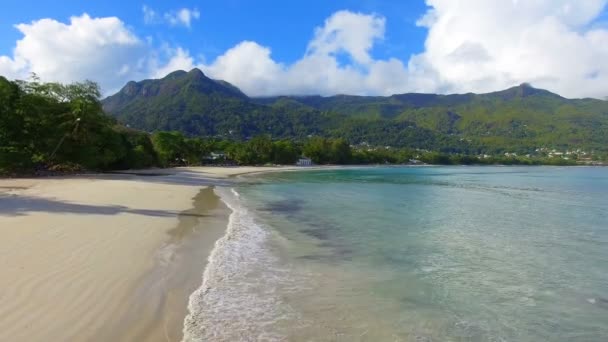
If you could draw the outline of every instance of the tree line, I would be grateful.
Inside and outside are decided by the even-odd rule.
[[[100,103],[100,92],[97,84],[89,81],[64,85],[59,83],[44,83],[35,77],[29,81],[10,81],[0,76],[0,171],[4,173],[44,170],[58,171],[97,170],[111,170],[184,165],[198,165],[212,161],[204,158],[213,152],[221,152],[230,161],[240,165],[281,164],[293,164],[302,155],[309,155],[318,164],[332,163],[337,164],[352,162],[350,147],[344,139],[312,138],[302,144],[288,139],[274,140],[268,135],[260,135],[246,141],[222,140],[211,138],[189,137],[177,131],[159,131],[152,134],[128,128],[120,124],[113,118],[105,114]]]
[[[100,92],[97,84],[88,81],[65,85],[57,83],[42,83],[35,77],[30,81],[10,81],[0,76],[0,170],[7,172],[15,172],[39,169],[80,168],[95,170],[146,167],[157,164],[157,157],[148,134],[119,125],[115,120],[104,113],[100,103]]]
[[[31,81],[10,81],[0,76],[0,172],[5,173],[29,172],[39,170],[61,171],[129,169],[230,162],[238,165],[293,164],[302,156],[309,157],[315,164],[399,164],[415,162],[439,164],[546,164],[552,161],[509,157],[495,157],[482,159],[473,156],[400,148],[387,148],[353,147],[345,138],[332,138],[313,136],[301,140],[285,139],[274,140],[270,135],[259,135],[244,141],[201,137],[189,137],[177,131],[161,131],[150,133],[132,129],[122,125],[103,111],[100,101],[100,93],[98,85],[88,81],[69,84],[45,83],[34,77]],[[208,158],[214,151],[223,157],[217,159]],[[557,159],[554,163],[566,163]]]

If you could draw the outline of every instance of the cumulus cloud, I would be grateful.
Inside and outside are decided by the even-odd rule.
[[[31,73],[36,73],[42,80],[68,83],[88,79],[98,82],[104,94],[109,94],[120,89],[127,81],[159,76],[171,71],[191,67],[193,60],[187,51],[179,47],[174,48],[164,45],[160,48],[155,48],[149,43],[139,38],[128,28],[126,24],[116,17],[92,18],[86,14],[69,18],[69,23],[64,23],[51,19],[42,19],[26,24],[19,24],[15,26],[24,36],[17,42],[12,56],[0,56],[0,75],[13,79],[27,79]]]
[[[308,46],[307,55],[333,55],[343,52],[348,54],[356,62],[362,64],[369,64],[372,60],[369,53],[375,41],[383,38],[385,31],[385,18],[375,15],[367,15],[354,13],[347,11],[339,11],[326,20],[323,26],[316,28],[314,37]]]
[[[138,38],[119,18],[92,18],[85,14],[79,17],[72,17],[67,24],[51,19],[44,19],[27,24],[20,24],[16,26],[24,36],[17,44],[13,57],[0,56],[0,73],[15,78],[25,78],[29,72],[35,72],[44,80],[67,82],[90,79],[100,82],[105,94],[114,91],[131,79],[160,78],[177,69],[188,70],[198,66],[212,77],[232,82],[249,95],[256,96],[283,94],[321,94],[326,95],[340,93],[363,94],[398,92],[407,89],[407,70],[399,59],[374,60],[370,52],[375,42],[384,38],[385,19],[377,15],[339,11],[328,18],[323,25],[317,28],[301,59],[289,65],[275,61],[271,55],[271,49],[252,41],[241,42],[218,57],[211,63],[205,63],[193,57],[188,50],[178,47],[163,46],[156,48]],[[144,6],[144,16],[151,21],[159,19],[158,13]],[[338,60],[347,61],[342,65]]]
[[[164,46],[162,50],[164,55],[167,60],[164,64],[159,63],[160,58],[157,57],[150,60],[150,76],[153,78],[161,78],[174,71],[179,70],[189,70],[196,67],[194,59],[190,54],[189,51],[180,47],[172,48],[168,46]]]
[[[364,94],[395,92],[407,89],[407,74],[405,65],[398,59],[376,60],[371,57],[371,50],[377,41],[384,39],[385,29],[385,18],[375,14],[365,14],[346,11],[338,11],[328,18],[323,25],[315,29],[314,35],[301,59],[289,65],[272,60],[270,48],[251,41],[242,42],[227,51],[210,64],[201,65],[204,71],[213,77],[226,80],[238,86],[246,93],[253,96],[264,96],[282,94],[320,94],[325,95],[341,93]]]
[[[530,82],[535,86],[545,88],[570,97],[594,96],[603,98],[608,92],[608,30],[591,25],[606,6],[606,0],[538,0],[530,1],[472,0],[464,1],[442,0],[427,0],[430,9],[418,24],[429,29],[425,45],[425,52],[409,61],[412,67],[422,71],[421,78],[431,74],[438,88],[450,92],[483,92],[502,89],[523,82]]]
[[[15,26],[24,36],[17,42],[12,57],[0,55],[0,73],[11,78],[27,78],[32,71],[43,79],[62,82],[80,81],[86,79],[94,80],[111,89],[118,87],[130,77],[142,76],[143,63],[147,53],[145,44],[128,29],[122,21],[115,17],[101,18],[92,18],[86,14],[76,17],[71,17],[69,23],[62,23],[52,19],[43,19],[27,24],[19,24]]]
[[[263,96],[285,94],[341,94],[380,95],[409,92],[485,92],[499,90],[525,82],[571,97],[605,97],[608,93],[608,30],[594,22],[602,12],[608,0],[577,1],[573,0],[427,0],[428,10],[417,23],[428,30],[423,52],[416,55],[377,59],[372,52],[377,43],[385,39],[386,20],[382,15],[337,11],[314,30],[311,40],[304,46],[301,58],[289,64],[273,59],[271,48],[252,41],[243,41],[209,62],[192,56],[188,50],[177,46],[153,46],[151,42],[140,39],[119,18],[92,18],[85,14],[64,24],[49,18],[15,26],[24,36],[17,43],[12,56],[0,56],[0,74],[14,78],[22,78],[34,71],[45,80],[68,82],[87,78],[100,82],[105,93],[116,90],[127,81],[151,77],[159,78],[177,69],[187,70],[197,66],[211,77],[232,82],[250,96]],[[175,11],[168,16],[143,6],[144,20],[187,26],[201,15],[197,10]]]
[[[605,97],[608,93],[608,31],[600,25],[592,25],[606,6],[607,0],[535,0],[531,1],[477,0],[458,1],[450,0],[427,0],[429,9],[417,24],[428,29],[424,53],[412,56],[399,56],[386,60],[375,60],[370,53],[376,42],[384,38],[385,19],[377,15],[341,11],[334,14],[315,30],[315,34],[302,58],[291,65],[285,65],[271,59],[270,49],[253,42],[244,42],[231,49],[205,68],[210,74],[227,80],[243,88],[246,93],[253,95],[298,94],[331,94],[342,93],[386,95],[401,92],[486,92],[500,90],[525,82],[553,91],[568,97]],[[345,55],[349,62],[341,63],[340,55]]]
[[[158,13],[158,12],[146,5],[143,5],[142,10],[144,18],[144,23],[149,24],[153,24],[166,23],[172,26],[181,26],[185,27],[190,28],[193,21],[200,18],[200,11],[195,8],[191,9],[187,8],[182,8],[177,10],[166,12],[163,14]]]

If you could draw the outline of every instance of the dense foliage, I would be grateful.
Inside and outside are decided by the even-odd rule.
[[[286,96],[270,98],[250,99],[229,83],[209,79],[200,71],[195,69],[189,72],[177,71],[160,80],[146,80],[138,83],[130,82],[118,93],[104,100],[104,108],[122,122],[146,131],[177,130],[191,136],[211,136],[221,139],[244,140],[260,134],[268,134],[275,138],[302,141],[311,136],[345,139],[354,144],[368,143],[375,146],[434,150],[454,154],[501,154],[507,152],[529,154],[542,147],[559,150],[576,149],[601,152],[608,150],[608,102],[591,99],[570,100],[526,84],[502,91],[488,94],[439,95],[431,94],[405,94],[382,97],[349,96],[343,95],[327,97],[315,96]]]
[[[293,164],[302,156],[310,157],[315,164],[392,164],[415,163],[452,164],[573,164],[577,158],[550,158],[546,154],[533,156],[502,152],[508,149],[525,152],[532,150],[532,142],[547,139],[546,145],[560,141],[569,146],[575,143],[597,149],[593,159],[606,158],[604,102],[593,100],[570,101],[530,88],[519,89],[533,94],[497,93],[475,100],[478,95],[401,95],[399,99],[376,97],[286,97],[252,101],[230,84],[209,79],[196,69],[189,73],[176,72],[159,81],[131,82],[118,94],[103,101],[105,108],[134,129],[118,123],[115,118],[104,113],[98,87],[94,82],[66,84],[44,83],[35,78],[30,81],[10,81],[0,76],[0,174],[39,170],[107,170],[209,164],[259,165],[264,164]],[[471,101],[489,101],[488,96],[495,101],[495,110],[500,112],[512,107],[542,113],[539,107],[548,108],[546,101],[560,101],[572,111],[580,114],[575,121],[566,121],[571,132],[567,134],[558,128],[559,118],[570,118],[563,106],[549,124],[555,127],[551,135],[535,132],[535,140],[528,140],[529,136],[513,129],[508,133],[497,133],[504,119],[489,111],[478,115],[479,121],[493,119],[479,130],[496,129],[493,134],[463,138],[465,131],[470,133],[477,124],[464,125],[476,121],[452,109],[471,105]],[[453,108],[446,112],[436,106],[446,106]],[[579,128],[582,124],[594,126],[588,129]],[[525,96],[542,96],[542,101]],[[409,110],[402,111],[404,102]],[[148,129],[150,133],[135,128]],[[526,118],[530,122],[538,119]]]
[[[457,152],[465,152],[470,144],[455,137],[433,131],[402,120],[398,122],[370,117],[352,117],[347,113],[335,111],[320,110],[290,100],[274,102],[270,105],[255,102],[244,95],[230,84],[210,79],[197,69],[187,72],[177,71],[160,80],[147,80],[140,82],[129,82],[120,92],[103,100],[104,109],[120,121],[133,127],[151,132],[159,130],[182,132],[189,136],[210,136],[220,139],[245,140],[258,135],[268,134],[277,139],[287,139],[301,141],[310,136],[319,136],[335,138],[343,138],[354,143],[366,141],[372,144],[419,148],[426,148]]]
[[[440,95],[432,94],[404,94],[385,97],[340,96],[324,97],[317,96],[299,97],[285,97],[258,99],[258,103],[274,106],[289,103],[293,107],[297,106],[320,110],[347,114],[353,120],[365,120],[379,122],[390,122],[394,128],[402,125],[401,129],[390,131],[382,138],[368,131],[365,136],[354,136],[347,134],[347,138],[354,142],[364,139],[375,145],[412,146],[410,141],[394,141],[393,136],[403,136],[404,126],[415,125],[419,130],[426,129],[440,137],[435,145],[428,139],[424,144],[425,148],[455,152],[462,151],[469,153],[487,153],[492,154],[506,152],[529,153],[540,147],[563,149],[608,150],[608,101],[589,99],[567,99],[547,91],[534,88],[526,83],[503,91],[485,94]],[[453,140],[445,139],[445,135],[459,138],[468,143],[462,145],[454,144]]]
[[[141,167],[147,167],[156,163],[156,157],[147,134],[119,126],[114,119],[104,114],[99,99],[100,95],[97,85],[91,82],[76,83],[67,85],[55,83],[40,83],[35,77],[31,82],[18,81],[13,83],[0,76],[0,171],[18,170],[30,170],[38,168],[51,168],[58,165],[72,165],[88,169],[107,169]]]

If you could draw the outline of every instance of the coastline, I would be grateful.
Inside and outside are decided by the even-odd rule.
[[[181,341],[190,296],[202,285],[204,272],[216,244],[227,232],[231,210],[215,192],[214,188],[230,187],[237,177],[274,172],[327,170],[375,166],[253,167],[190,167],[138,170],[115,173],[36,178],[0,179],[0,252],[0,267],[0,339],[38,341],[51,340],[124,341]]]
[[[243,174],[298,169],[283,167],[252,167],[232,168],[208,167],[134,171],[127,174],[106,174],[42,178],[0,179],[0,264],[3,270],[0,276],[0,340],[17,340],[40,341],[50,340],[125,341],[180,341],[190,295],[201,286],[202,276],[207,260],[217,241],[226,233],[230,211],[214,192],[213,187],[228,186],[233,182],[228,178]]]

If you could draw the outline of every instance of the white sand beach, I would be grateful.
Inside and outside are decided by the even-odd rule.
[[[140,171],[135,175],[111,174],[29,179],[0,179],[0,341],[173,341],[181,339],[181,331],[188,295],[199,286],[206,259],[216,240],[223,235],[229,211],[207,186],[230,185],[227,177],[238,174],[276,170],[276,168],[241,167],[237,168],[203,167]],[[161,176],[147,176],[143,174],[165,174]]]

